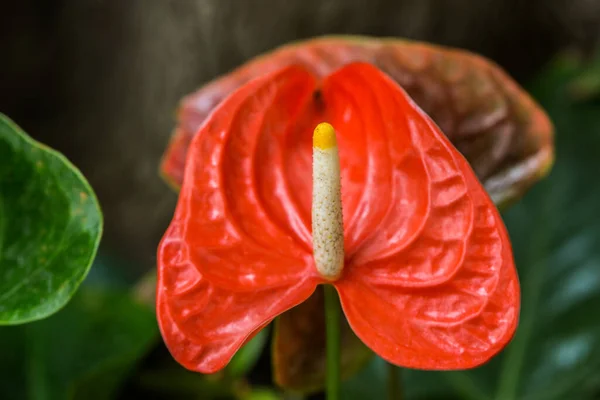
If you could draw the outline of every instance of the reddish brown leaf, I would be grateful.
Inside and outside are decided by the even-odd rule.
[[[521,196],[531,185],[546,174],[553,162],[553,128],[546,114],[514,81],[492,62],[469,52],[410,41],[393,39],[378,39],[342,36],[320,38],[288,45],[252,60],[230,73],[206,85],[184,99],[179,110],[179,123],[163,159],[161,170],[166,179],[176,187],[181,184],[187,150],[190,141],[208,114],[233,90],[253,78],[289,64],[301,64],[321,77],[352,61],[370,62],[399,82],[420,107],[428,113],[469,161],[497,205],[502,205]]]
[[[273,356],[274,378],[277,384],[285,388],[305,392],[315,391],[323,388],[326,374],[325,339],[324,295],[322,287],[318,287],[311,297],[303,303],[283,314],[275,322],[275,335],[273,343]],[[350,377],[360,369],[373,354],[360,340],[350,328],[342,312],[340,313],[342,358],[341,363],[342,379]]]

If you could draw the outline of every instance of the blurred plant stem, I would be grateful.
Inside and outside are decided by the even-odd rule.
[[[387,363],[388,377],[388,396],[389,400],[403,400],[402,379],[401,373],[401,369],[392,364]]]
[[[338,303],[336,289],[331,285],[325,285],[324,289],[325,297],[326,333],[326,355],[327,359],[326,392],[328,400],[338,400],[340,397],[341,374],[340,376],[340,309]]]

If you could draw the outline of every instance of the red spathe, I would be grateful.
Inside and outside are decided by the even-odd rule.
[[[341,166],[346,259],[343,276],[334,283],[350,326],[364,343],[385,359],[400,366],[423,369],[464,369],[480,365],[499,352],[512,338],[518,321],[520,294],[510,243],[500,215],[468,164],[437,127],[393,80],[369,64],[357,63],[347,65],[321,81],[301,66],[287,67],[251,81],[236,90],[214,110],[190,145],[183,183],[175,215],[158,249],[157,313],[162,335],[173,356],[186,368],[205,373],[218,372],[250,337],[280,314],[307,299],[318,284],[326,282],[317,274],[312,257],[311,221],[312,161],[312,131],[319,122],[329,121],[337,130]]]

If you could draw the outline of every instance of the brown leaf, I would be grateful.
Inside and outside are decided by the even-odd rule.
[[[250,61],[232,72],[206,85],[183,100],[178,114],[179,122],[162,162],[161,170],[164,177],[176,187],[181,184],[188,144],[200,125],[216,105],[233,90],[256,76],[290,64],[301,64],[319,76],[324,76],[348,62],[357,61],[371,62],[396,80],[425,112],[430,115],[470,163],[496,204],[503,205],[520,197],[529,187],[546,174],[553,162],[553,128],[546,114],[533,99],[494,63],[470,52],[404,40],[336,36],[319,38],[287,45]]]
[[[324,290],[319,286],[312,296],[306,301],[278,317],[275,324],[275,334],[272,351],[275,382],[284,388],[303,392],[308,392],[320,390],[324,387],[326,374],[325,337]],[[355,373],[370,359],[373,354],[352,331],[345,317],[340,312],[341,336],[341,367],[342,379],[349,378]]]

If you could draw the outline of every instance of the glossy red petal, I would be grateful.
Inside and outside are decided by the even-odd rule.
[[[271,321],[274,317],[308,298],[321,280],[317,274],[312,256],[310,216],[292,197],[310,198],[310,191],[298,191],[298,187],[306,187],[311,181],[310,169],[297,172],[300,182],[292,182],[286,175],[290,161],[308,150],[288,144],[296,140],[306,120],[303,116],[315,117],[312,106],[315,78],[303,68],[289,67],[250,82],[237,90],[220,105],[202,127],[190,145],[183,184],[173,220],[159,246],[158,259],[157,310],[162,334],[167,346],[178,361],[188,368],[202,372],[213,372],[223,367],[239,347],[256,331]]]
[[[212,284],[186,256],[190,252],[190,248],[181,237],[182,224],[174,223],[170,227],[160,246],[158,257],[157,316],[159,325],[164,341],[174,358],[188,369],[204,373],[212,373],[224,368],[239,348],[263,327],[267,325],[273,318],[307,299],[315,289],[315,281],[309,277],[300,278],[292,285],[258,289],[254,291],[244,292],[237,292]]]
[[[450,369],[474,367],[486,361],[504,347],[514,334],[519,313],[519,288],[510,245],[503,223],[495,207],[468,164],[425,113],[420,110],[396,83],[371,65],[353,64],[338,71],[326,80],[324,92],[327,104],[337,109],[333,114],[342,119],[356,117],[363,122],[363,135],[390,147],[387,155],[374,144],[365,146],[373,161],[373,168],[390,172],[365,180],[365,191],[378,194],[355,213],[355,226],[365,226],[361,219],[365,217],[368,232],[349,255],[344,276],[336,284],[349,323],[358,336],[379,355],[393,363],[407,367],[429,369]],[[346,103],[358,98],[364,99],[359,110]],[[340,153],[341,160],[348,155]]]
[[[233,290],[248,290],[292,284],[301,277],[316,273],[313,265],[310,226],[310,214],[300,212],[294,197],[298,192],[296,186],[306,184],[288,179],[284,173],[293,149],[287,143],[297,129],[299,116],[305,113],[314,91],[314,78],[302,68],[290,67],[256,80],[246,85],[225,101],[202,127],[190,147],[185,175],[174,220],[183,222],[181,236],[190,248],[189,260],[212,282]],[[311,174],[298,168],[298,179],[310,184]],[[310,198],[310,193],[304,193],[304,198]]]
[[[411,143],[410,137],[398,133],[405,129],[406,122],[403,110],[387,105],[396,100],[385,91],[373,90],[369,75],[364,72],[376,69],[366,64],[351,64],[353,67],[344,67],[324,80],[323,87],[323,96],[329,120],[337,129],[342,179],[342,196],[346,258],[348,264],[357,256],[384,253],[391,247],[404,245],[411,237],[414,232],[418,232],[424,222],[422,216],[427,212],[430,194],[427,186],[421,183],[427,179],[427,172],[424,162]]]

